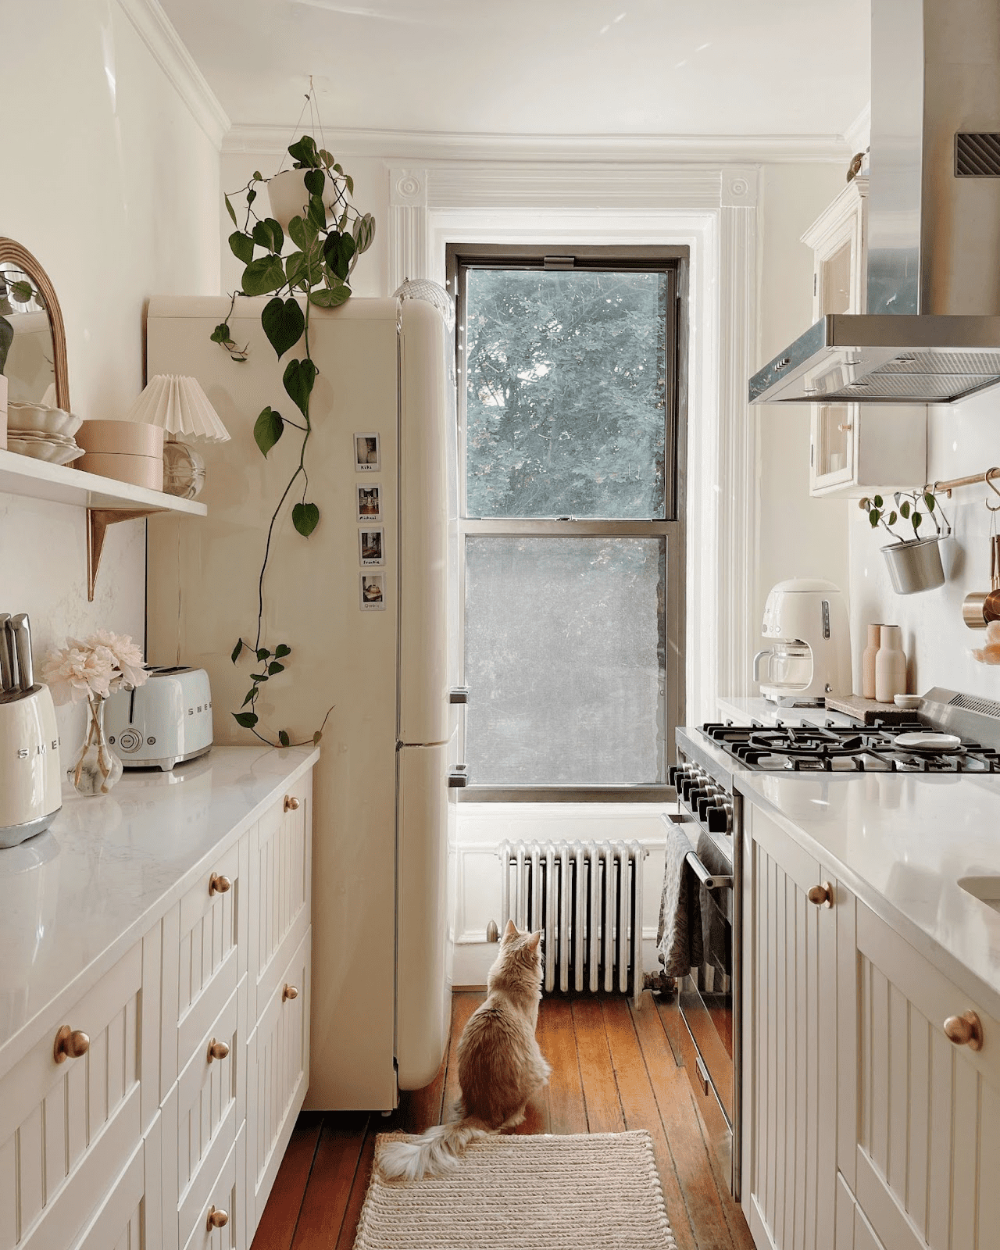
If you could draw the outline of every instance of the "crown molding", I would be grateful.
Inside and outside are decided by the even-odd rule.
[[[554,163],[657,164],[668,162],[724,164],[825,162],[840,164],[852,154],[844,134],[801,135],[560,135],[486,134],[384,130],[345,129],[328,131],[326,141],[340,156],[423,162],[468,160],[497,162],[512,161]],[[221,145],[224,154],[278,155],[285,152],[293,132],[289,126],[239,124],[232,125]]]
[[[162,8],[158,0],[118,0],[119,5],[204,132],[217,150],[221,150],[224,137],[232,125],[228,116]]]

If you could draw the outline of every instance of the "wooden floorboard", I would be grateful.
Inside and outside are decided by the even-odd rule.
[[[368,1113],[352,1112],[325,1116],[312,1168],[301,1206],[291,1250],[326,1250],[337,1244],[355,1183],[369,1119]]]
[[[578,1057],[584,1096],[588,1131],[592,1133],[619,1132],[624,1130],[625,1124],[611,1060],[600,1001],[596,999],[572,999],[572,1012],[577,1041]]]
[[[725,1126],[720,1114],[713,1121],[708,1102],[695,1095],[685,1065],[691,1061],[690,1040],[675,1003],[658,1000],[647,992],[638,1010],[621,997],[542,1000],[537,1031],[538,1043],[553,1069],[549,1085],[532,1103],[518,1133],[580,1133],[645,1129],[650,1133],[669,1217],[680,1250],[754,1250],[748,1228],[730,1193],[724,1167],[711,1145]],[[456,1052],[465,1023],[486,995],[473,990],[453,994],[451,1039],[436,1078],[426,1089],[402,1094],[399,1107],[390,1117],[361,1113],[301,1113],[253,1243],[254,1250],[351,1250],[371,1173],[376,1134],[397,1129],[418,1133],[449,1117],[459,1093]]]
[[[322,1129],[324,1112],[304,1111],[299,1116],[280,1166],[253,1243],[255,1250],[290,1250]]]

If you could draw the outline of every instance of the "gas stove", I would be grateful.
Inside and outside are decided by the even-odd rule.
[[[804,723],[799,727],[782,723],[770,727],[756,722],[750,726],[710,723],[703,725],[701,731],[747,769],[755,771],[834,772],[961,772],[1000,773],[1000,751],[968,738],[942,749],[934,745],[934,738],[950,736],[932,728],[920,718],[906,722],[859,727],[817,726]],[[923,738],[927,746],[913,747],[908,740],[914,736]]]

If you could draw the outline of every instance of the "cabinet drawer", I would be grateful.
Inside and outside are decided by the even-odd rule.
[[[245,969],[245,879],[240,853],[246,839],[219,856],[164,920],[163,1058],[160,1095],[166,1094],[181,1068],[185,1065],[218,1014],[220,1003],[227,1002]]]
[[[245,1202],[245,1129],[241,1129],[236,1140],[225,1156],[221,1168],[213,1176],[212,1183],[199,1188],[196,1200],[185,1205],[180,1244],[183,1250],[246,1250],[246,1217],[243,1209]]]
[[[232,994],[181,1073],[175,1090],[171,1092],[166,1118],[172,1127],[176,1122],[176,1151],[164,1151],[165,1167],[174,1169],[173,1175],[166,1178],[164,1187],[178,1209],[183,1207],[191,1190],[219,1141],[224,1140],[223,1153],[232,1146],[244,1117],[242,1073],[239,1069],[244,1041],[239,1025],[239,995],[246,987],[242,984]]]
[[[251,1020],[255,1020],[272,993],[288,961],[309,924],[311,860],[311,778],[311,773],[300,780],[259,821],[255,835],[251,836],[250,966],[251,982],[249,1007]]]
[[[52,1031],[0,1081],[0,1250],[29,1246],[42,1248],[70,1245],[140,1141],[140,1070],[139,1013],[142,970],[141,944],[135,946],[53,1026]],[[57,1063],[54,1056],[55,1031],[62,1025],[89,1036],[89,1049],[79,1056]]]
[[[305,936],[287,965],[263,1011],[248,1045],[247,1146],[248,1174],[248,1206],[250,1218],[256,1222],[261,1214],[307,1089],[309,1074],[309,1026],[311,951],[311,929]]]

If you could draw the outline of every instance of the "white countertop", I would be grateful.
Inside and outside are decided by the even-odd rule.
[[[858,723],[849,716],[822,708],[801,708],[779,707],[771,701],[760,697],[726,696],[718,698],[717,703],[720,716],[725,720],[731,719],[738,724],[748,724],[755,719],[766,725],[773,725],[778,720],[791,727],[799,726],[803,722],[822,727],[829,722],[836,726],[849,727]]]
[[[43,1014],[59,1000],[68,1006],[161,917],[216,855],[236,841],[285,788],[303,774],[319,757],[318,749],[215,746],[208,755],[177,767],[172,773],[128,771],[108,796],[81,796],[65,788],[64,805],[50,829],[16,848],[0,849],[0,1070],[9,1066],[33,1041],[44,1023]]]
[[[779,774],[737,770],[734,783],[749,801],[769,810],[805,848],[818,857],[843,883],[969,993],[978,996],[986,1010],[1000,1014],[1000,913],[958,885],[960,877],[995,877],[1000,888],[1000,777],[953,774]]]

